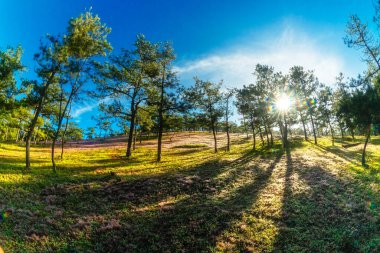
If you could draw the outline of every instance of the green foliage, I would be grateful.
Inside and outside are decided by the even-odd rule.
[[[77,124],[73,122],[69,122],[65,136],[66,139],[71,140],[82,140],[83,138],[84,132],[83,134],[83,129],[79,128]]]
[[[187,98],[195,107],[203,112],[207,117],[208,122],[212,124],[217,123],[219,119],[223,116],[223,111],[221,107],[222,96],[221,89],[222,82],[217,83],[213,83],[208,81],[203,81],[195,77],[195,85],[187,90],[186,89],[186,93]]]
[[[68,29],[67,34],[64,38],[66,44],[68,48],[69,54],[76,58],[81,59],[89,58],[94,56],[101,55],[106,56],[107,53],[113,49],[107,39],[108,34],[111,32],[111,28],[109,28],[104,24],[100,20],[99,16],[95,15],[91,12],[87,12],[82,14],[78,17],[70,20]]]
[[[5,51],[0,51],[0,116],[6,110],[12,109],[16,94],[17,94],[17,89],[16,84],[15,73],[24,69],[23,65],[21,63],[21,59],[22,51],[21,47],[14,49],[10,48]]]

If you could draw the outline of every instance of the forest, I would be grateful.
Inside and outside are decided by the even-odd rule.
[[[35,67],[23,65],[23,45],[0,49],[0,194],[0,252],[380,252],[380,88],[380,49],[378,33],[380,14],[378,5],[371,25],[378,27],[374,33],[358,15],[348,17],[343,45],[360,53],[368,68],[354,77],[336,72],[336,83],[323,83],[312,69],[297,64],[284,73],[269,65],[258,62],[252,69],[252,82],[231,86],[222,80],[215,82],[195,76],[191,86],[182,84],[176,68],[176,55],[173,43],[152,41],[142,34],[137,34],[133,43],[120,50],[114,50],[109,36],[113,31],[92,11],[86,11],[68,21],[66,31],[42,37],[39,49],[34,55]],[[90,98],[98,101],[98,114],[92,117],[96,124],[83,130],[73,118],[73,108]],[[33,72],[34,78],[20,78],[19,73]]]

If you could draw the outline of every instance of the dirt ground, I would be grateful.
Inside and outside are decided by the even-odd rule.
[[[211,148],[214,144],[212,133],[207,132],[179,133],[165,133],[164,135],[162,144],[164,149],[168,149],[172,148],[176,146],[193,145],[203,144]],[[67,142],[65,145],[66,148],[76,148],[80,149],[97,148],[105,148],[109,147],[116,148],[126,147],[127,142],[128,138],[124,136],[120,136],[120,137],[102,138],[97,139]],[[143,140],[141,144],[137,137],[136,147],[156,148],[157,144],[157,139],[155,138],[147,140]],[[218,146],[222,147],[226,145],[226,138],[227,138],[225,133],[218,133],[217,138]],[[235,142],[246,138],[246,135],[240,134],[231,133],[230,135],[231,141]]]

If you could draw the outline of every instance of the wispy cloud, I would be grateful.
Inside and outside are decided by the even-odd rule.
[[[87,104],[83,106],[79,107],[74,110],[72,114],[72,118],[77,118],[81,116],[83,114],[87,112],[93,111],[92,110],[96,107],[97,107],[99,103],[97,102],[96,102],[92,104]]]
[[[334,46],[327,43],[328,38],[321,36],[312,36],[291,24],[284,24],[281,29],[263,32],[262,34],[255,34],[227,48],[223,48],[209,55],[198,59],[182,62],[176,66],[176,70],[179,74],[182,80],[189,81],[195,76],[212,81],[218,81],[223,79],[226,86],[239,87],[245,84],[252,83],[254,79],[252,75],[256,64],[265,64],[273,66],[276,70],[285,73],[294,65],[300,65],[307,69],[314,71],[319,80],[327,84],[331,84],[335,82],[335,77],[341,72],[351,75],[355,75],[362,70],[361,65],[355,74],[352,67],[353,62],[348,60],[346,56],[336,51]],[[345,47],[341,40],[334,43]],[[360,60],[355,63],[360,65]]]
[[[100,103],[106,102],[110,100],[109,98],[103,98],[105,99],[95,100],[90,100],[90,102],[86,102],[83,104],[79,106],[76,106],[73,111],[71,117],[77,120],[75,121],[79,123],[81,115],[92,111],[99,106]]]

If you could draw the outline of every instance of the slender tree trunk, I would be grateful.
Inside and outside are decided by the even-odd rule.
[[[371,131],[371,124],[369,124],[367,128],[367,132],[366,139],[363,150],[362,155],[362,166],[366,166],[366,157],[365,159],[366,152],[366,148],[370,137]]]
[[[269,137],[266,124],[264,122],[264,130],[266,137],[267,145],[269,148]]]
[[[272,130],[270,126],[268,126],[268,130],[270,135],[270,141],[272,147],[274,143]]]
[[[43,107],[43,103],[48,89],[53,80],[56,73],[57,72],[52,72],[43,89],[40,96],[37,107],[34,114],[31,124],[29,125],[28,132],[26,136],[26,170],[30,170],[30,147],[32,135],[37,122],[39,116]]]
[[[137,132],[137,128],[136,130],[137,123],[134,130],[133,145],[133,150],[135,150],[136,146]]]
[[[308,138],[305,124],[305,120],[302,115],[300,111],[300,115],[303,128],[305,141],[308,141]]]
[[[228,118],[229,110],[229,98],[227,98],[226,105],[226,112],[225,110],[226,118],[226,126],[227,142],[227,151],[230,151],[230,140],[229,125],[229,116]]]
[[[339,126],[341,134],[342,142],[344,138],[344,133],[343,128],[341,124],[339,124]]]
[[[16,143],[18,143],[19,139],[20,129],[17,129],[16,139]]]
[[[218,152],[217,143],[216,132],[215,125],[215,124],[212,120],[211,124],[212,126],[212,130],[214,141],[214,150],[216,154]]]
[[[284,148],[288,148],[288,130],[287,121],[285,115],[284,116],[284,122],[283,137],[283,146]]]
[[[332,145],[333,147],[335,143],[333,142],[335,141],[334,138],[335,140],[334,133],[334,132],[331,124],[329,120],[329,125],[331,133],[332,141]]]
[[[278,122],[279,127],[281,136],[281,141],[283,138],[283,124],[281,118]]]
[[[162,151],[162,144],[163,126],[163,120],[164,94],[164,90],[165,72],[165,66],[164,68],[163,75],[162,77],[160,91],[161,92],[160,96],[159,115],[158,119],[159,123],[158,135],[157,158],[157,162],[159,162],[161,161]]]
[[[60,159],[63,160],[64,148],[65,138],[68,126],[69,119],[67,118],[66,117],[66,121],[64,130],[62,135],[61,148],[61,154]]]
[[[315,126],[314,121],[312,114],[311,112],[310,114],[312,125],[313,132],[314,138],[314,143],[317,144],[317,139]]]
[[[54,135],[53,137],[51,149],[51,157],[53,169],[53,172],[56,173],[56,169],[55,156],[55,145],[59,135],[59,132],[61,131],[57,130]],[[62,121],[61,119],[58,124],[58,128],[59,130],[62,122]]]
[[[59,136],[64,118],[65,115],[68,107],[71,103],[71,99],[74,94],[72,91],[69,96],[69,97],[65,106],[63,110],[62,111],[63,94],[63,90],[62,92],[60,106],[60,110],[59,112],[60,114],[58,118],[58,122],[56,131],[53,137],[53,139],[51,151],[52,152],[51,156],[53,168],[53,172],[56,173],[56,169],[55,156],[55,144]],[[64,141],[64,137],[62,137],[62,142]]]
[[[252,121],[251,125],[253,137],[253,150],[256,150],[256,138],[255,127],[253,121]]]
[[[130,158],[131,154],[132,143],[133,139],[134,129],[135,125],[136,109],[134,106],[134,101],[132,101],[131,106],[131,117],[130,128],[128,136],[127,148],[126,155],[127,158]]]
[[[56,173],[56,169],[55,156],[54,158],[55,154],[55,147],[56,139],[54,136],[51,148],[51,159],[53,167],[53,172]]]
[[[68,116],[66,117],[66,121],[64,131],[62,135],[61,150],[61,157],[60,155],[61,160],[63,160],[64,148],[65,138],[67,131],[69,120],[69,116],[71,113],[71,104],[70,104]]]
[[[353,142],[355,139],[354,132],[353,128],[350,128],[351,135]]]
[[[259,127],[258,127],[261,140],[262,146],[264,146],[264,141],[263,136],[260,125]]]
[[[42,108],[42,100],[36,111],[33,119],[32,120],[32,121],[26,136],[26,170],[29,170],[30,168],[30,147],[32,135],[39,116],[40,112]]]
[[[227,151],[230,151],[230,136],[229,129],[228,120],[227,122],[227,126],[226,130],[227,134]]]
[[[245,116],[243,113],[243,123],[246,134],[246,139],[249,139],[249,135],[247,125],[245,120]]]

